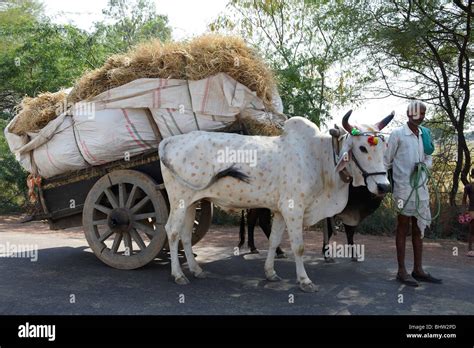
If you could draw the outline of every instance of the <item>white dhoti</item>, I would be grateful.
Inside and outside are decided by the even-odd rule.
[[[424,232],[427,226],[431,225],[431,219],[430,204],[429,200],[419,200],[417,205],[414,200],[407,201],[397,197],[395,197],[395,201],[400,211],[400,214],[406,216],[412,216],[417,218],[417,224],[421,232],[421,237],[424,238]]]

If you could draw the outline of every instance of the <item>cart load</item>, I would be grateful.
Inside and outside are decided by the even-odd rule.
[[[162,43],[154,41],[139,46],[126,54],[110,57],[102,67],[87,73],[79,79],[71,90],[52,93],[44,93],[35,98],[25,98],[19,106],[19,112],[7,126],[5,132],[9,147],[24,168],[31,173],[46,178],[120,160],[128,160],[132,157],[156,148],[162,138],[197,130],[217,131],[224,130],[236,122],[241,122],[255,134],[274,135],[285,118],[272,74],[259,57],[239,38],[209,35],[197,38],[186,43]]]

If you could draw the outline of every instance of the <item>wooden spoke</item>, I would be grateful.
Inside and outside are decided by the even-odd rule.
[[[133,216],[135,221],[139,221],[145,219],[152,218],[156,218],[156,213],[154,212],[148,212],[150,213],[137,214]]]
[[[93,220],[93,224],[94,226],[97,225],[103,225],[108,223],[108,220],[107,219],[103,219],[101,220]]]
[[[137,192],[138,187],[137,185],[133,185],[132,189],[128,198],[125,207],[129,209],[135,200],[135,196]]]
[[[146,203],[150,201],[150,197],[148,196],[146,196],[141,200],[134,206],[130,210],[132,214],[133,214],[142,208]]]
[[[100,242],[103,242],[107,239],[114,233],[111,229],[107,229],[107,231],[102,234],[99,239]]]
[[[133,255],[133,250],[132,241],[130,233],[126,232],[123,237],[124,241],[125,249],[127,252],[127,248],[129,252],[127,256],[129,256]]]
[[[111,209],[99,204],[94,204],[94,208],[108,215],[109,215],[112,210],[113,209]]]
[[[147,234],[148,235],[155,236],[157,233],[157,231],[150,226],[135,221],[133,224],[133,227],[137,228],[136,229],[141,231]]]
[[[117,253],[119,247],[122,240],[122,235],[121,233],[117,233],[113,242],[112,248],[111,249],[113,253]]]
[[[119,197],[119,207],[124,207],[125,205],[125,194],[126,196],[125,184],[123,183],[119,183],[118,187]]]
[[[118,208],[118,203],[115,196],[111,190],[112,189],[108,188],[104,190],[104,192],[106,195],[109,201],[114,209]]]
[[[139,234],[135,229],[131,229],[129,233],[130,233],[131,236],[135,241],[138,245],[141,250],[147,249],[146,248],[146,246],[143,240]]]

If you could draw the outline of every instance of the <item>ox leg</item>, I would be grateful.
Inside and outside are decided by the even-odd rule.
[[[329,263],[333,263],[335,262],[334,258],[330,256],[329,243],[330,239],[333,234],[333,229],[334,227],[333,222],[333,218],[326,218],[324,226],[324,228],[323,249],[322,250],[325,262]]]
[[[306,273],[303,261],[304,248],[303,237],[303,224],[301,219],[295,218],[295,213],[291,213],[284,216],[290,239],[291,247],[294,254],[296,266],[297,280],[298,280],[300,289],[305,292],[313,292],[317,291],[317,287],[313,284],[311,280]]]
[[[354,246],[354,239],[353,239],[356,227],[354,226],[349,226],[344,224],[344,228],[346,233],[347,241],[348,245],[353,246]],[[357,262],[359,258],[359,254],[358,256],[357,251],[355,248],[351,248],[352,252],[353,252],[351,260],[355,262]]]
[[[170,249],[171,263],[171,274],[174,278],[176,283],[182,285],[187,284],[190,282],[186,277],[182,271],[179,261],[178,254],[178,246],[179,242],[180,232],[183,228],[185,224],[186,213],[187,209],[183,208],[175,208],[172,209],[167,223],[165,227],[167,233],[168,241]]]
[[[192,249],[192,231],[194,223],[195,216],[196,210],[196,205],[191,205],[193,206],[188,207],[186,214],[184,227],[180,234],[189,269],[193,274],[197,278],[204,278],[205,274],[195,259]]]
[[[241,217],[239,235],[239,241],[238,248],[241,249],[241,248],[245,242],[245,210],[242,210],[241,213]]]
[[[258,210],[260,211],[260,212],[258,221],[259,225],[268,239],[270,239],[272,224],[271,212],[269,209],[263,208]],[[279,245],[276,249],[276,258],[286,258],[286,255]]]
[[[273,220],[272,228],[269,240],[270,243],[267,257],[265,263],[265,269],[266,279],[270,281],[277,281],[282,279],[276,274],[274,268],[274,261],[276,252],[276,248],[280,245],[283,234],[285,227],[285,222],[282,215],[278,212],[275,212]]]
[[[259,209],[249,209],[247,214],[248,236],[248,246],[251,254],[252,253],[259,253],[257,248],[255,246],[254,237],[254,233],[255,227],[257,224],[257,220],[259,220]]]

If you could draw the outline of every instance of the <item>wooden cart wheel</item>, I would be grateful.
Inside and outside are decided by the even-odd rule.
[[[165,225],[169,214],[166,200],[152,178],[140,172],[131,170],[117,170],[104,176],[97,181],[88,194],[83,208],[83,224],[85,235],[89,245],[97,257],[109,266],[120,269],[134,269],[144,266],[155,258],[164,246],[166,239]]]

